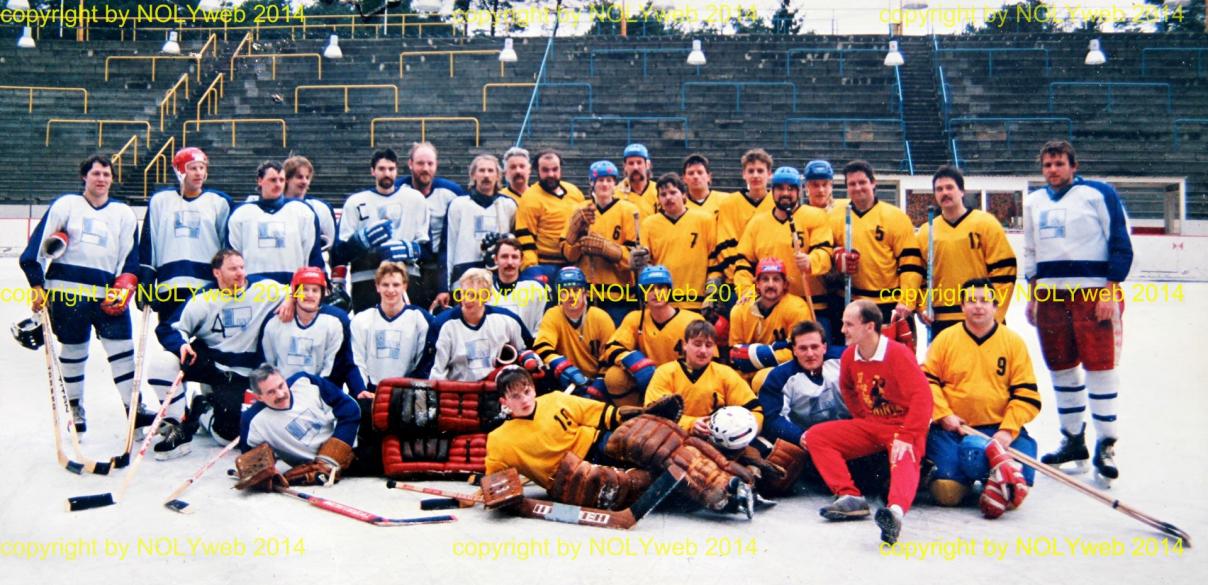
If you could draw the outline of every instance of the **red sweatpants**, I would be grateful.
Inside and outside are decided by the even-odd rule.
[[[861,495],[848,470],[847,461],[882,451],[891,452],[892,444],[900,426],[869,419],[855,419],[824,422],[810,428],[805,436],[809,454],[823,479],[835,495]],[[913,442],[914,457],[907,456],[897,462],[890,461],[890,488],[888,498],[888,505],[896,504],[905,512],[909,511],[919,483],[920,463],[925,451],[926,433],[922,433]]]

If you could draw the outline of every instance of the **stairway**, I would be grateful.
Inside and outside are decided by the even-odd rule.
[[[929,37],[915,37],[898,39],[906,62],[900,69],[904,102],[904,114],[906,130],[906,138],[909,142],[916,174],[930,174],[939,166],[950,162],[951,158],[939,104],[941,100],[938,89],[938,82],[935,76],[934,55]]]

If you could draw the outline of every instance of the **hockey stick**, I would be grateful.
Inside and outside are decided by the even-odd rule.
[[[181,371],[176,377],[162,402],[154,420],[148,428],[147,433],[137,454],[134,458],[115,496],[111,493],[107,493],[73,497],[68,499],[68,511],[78,511],[113,505],[122,500],[138,469],[152,440],[157,433],[158,429],[166,414],[168,407],[179,388],[183,385],[185,373]]]
[[[648,487],[646,491],[627,509],[618,511],[605,510],[530,498],[524,498],[515,509],[516,513],[523,517],[540,519],[549,521],[617,529],[629,529],[656,507],[682,483],[686,475],[684,471],[675,466],[666,471]]]
[[[928,256],[927,279],[926,315],[928,322],[928,340],[929,342],[934,338],[932,333],[933,329],[935,316],[933,304],[934,296],[934,269],[936,253],[934,242],[934,238],[935,232],[934,223],[936,215],[936,206],[930,205],[928,208]]]
[[[456,522],[456,516],[447,515],[407,518],[387,518],[358,509],[332,500],[301,492],[285,487],[275,487],[275,492],[306,502],[312,506],[376,526],[404,526]]]
[[[229,452],[239,445],[241,438],[236,438],[230,442],[227,446],[209,460],[188,479],[171,493],[164,502],[164,506],[171,510],[184,514],[192,513],[188,510],[189,503],[182,500],[178,499],[186,490],[202,476],[220,459]]]
[[[121,454],[112,458],[110,462],[114,468],[122,468],[128,465],[136,431],[137,416],[141,405],[141,394],[142,372],[147,342],[150,310],[150,302],[142,308],[142,318],[139,343],[135,357],[133,383],[128,409],[128,420],[127,435],[123,450]]]
[[[415,484],[402,483],[392,480],[388,480],[386,484],[387,488],[439,496],[463,503],[467,503],[471,506],[479,503],[483,503],[483,496],[480,490],[473,493],[461,493],[435,488],[413,485]]]
[[[1180,539],[1185,546],[1191,548],[1191,540],[1188,534],[1174,525],[1157,519],[1129,506],[1099,490],[1069,477],[1064,473],[1056,469],[1010,447],[1006,447],[1007,452],[1020,462],[1029,466],[1057,481],[1077,490],[1165,534]],[[963,433],[980,437],[987,440],[993,440],[989,436],[968,425],[962,424],[961,429]]]
[[[69,403],[61,370],[61,363],[54,349],[53,327],[49,307],[45,306],[42,311],[43,331],[52,405],[52,417],[55,428],[56,448],[59,454],[60,462],[66,469],[78,475],[85,471],[96,475],[107,475],[112,467],[110,462],[99,462],[85,456],[82,451],[78,435],[69,410]],[[76,460],[69,460],[63,452],[61,436],[62,422],[59,418],[60,414],[65,414],[68,430]]]
[[[803,289],[803,295],[807,303],[812,319],[816,320],[818,319],[812,299],[811,288],[809,282],[809,275],[803,272],[801,276]],[[796,228],[795,221],[793,213],[788,213],[788,222],[792,240],[792,245],[795,254],[801,252],[802,243],[801,238]]]
[[[644,294],[639,283],[640,273],[634,273],[634,284],[638,287],[638,307],[640,314],[639,323],[637,331],[637,335],[640,340],[643,334],[645,315],[645,303]],[[635,211],[633,215],[635,222],[635,239],[636,247],[641,247],[640,220],[640,212]]]
[[[847,262],[846,254],[851,252],[852,248],[852,204],[849,202],[845,212],[845,240],[844,244],[845,252],[845,257],[844,262]],[[845,281],[844,306],[850,305],[852,296],[852,278],[850,273],[845,270]]]

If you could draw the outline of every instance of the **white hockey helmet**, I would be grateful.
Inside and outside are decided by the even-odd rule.
[[[758,432],[758,423],[751,411],[741,406],[728,406],[715,411],[709,419],[709,426],[714,444],[723,449],[730,450],[736,450],[743,449],[753,441]]]

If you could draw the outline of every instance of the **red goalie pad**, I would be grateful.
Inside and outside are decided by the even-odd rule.
[[[411,478],[417,476],[448,476],[452,475],[463,476],[485,472],[485,463],[487,435],[482,433],[476,433],[432,439],[423,439],[408,441],[402,440],[395,436],[385,436],[382,441],[382,460],[385,476],[396,479]],[[432,443],[438,441],[444,442],[438,447]]]

